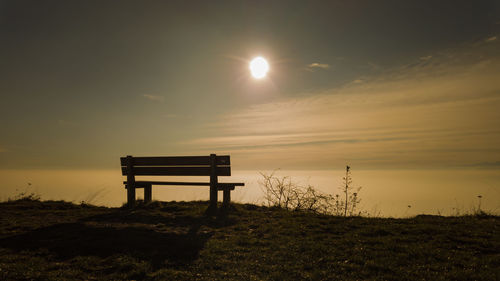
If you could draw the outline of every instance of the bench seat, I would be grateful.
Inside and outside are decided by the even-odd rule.
[[[135,182],[136,188],[143,188],[152,185],[163,185],[184,186],[210,186],[210,182],[174,182],[154,181],[137,181]],[[224,190],[230,188],[228,189],[234,190],[235,186],[243,186],[246,184],[242,183],[217,183],[218,189],[219,190]],[[127,182],[123,180],[124,188],[126,189]]]

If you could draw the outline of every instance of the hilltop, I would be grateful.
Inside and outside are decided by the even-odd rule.
[[[295,212],[246,204],[234,204],[230,213],[208,218],[203,214],[208,202],[156,202],[131,210],[124,208],[110,208],[57,201],[20,200],[0,203],[0,280],[28,279],[41,280],[85,279],[90,280],[142,279],[203,280],[226,279],[257,280],[363,280],[500,280],[500,218],[496,216],[466,216],[456,217],[422,216],[405,219],[352,217],[345,218],[301,212]]]

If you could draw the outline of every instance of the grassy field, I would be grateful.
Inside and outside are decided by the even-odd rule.
[[[76,279],[99,280],[134,279],[210,280],[221,279],[258,280],[500,280],[500,216],[469,216],[455,217],[421,216],[405,219],[351,217],[347,218],[321,215],[248,205],[235,204],[230,213],[212,217],[203,215],[208,202],[157,202],[131,210],[123,208],[109,208],[48,201],[20,200],[0,203],[0,280],[67,280]]]

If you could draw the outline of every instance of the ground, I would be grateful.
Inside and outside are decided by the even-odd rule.
[[[500,280],[500,217],[484,215],[454,217],[422,216],[405,219],[349,217],[345,218],[250,205],[234,204],[230,211],[213,216],[204,215],[208,202],[155,202],[132,209],[99,207],[61,202],[30,200],[20,200],[0,203],[0,280],[68,280],[72,279],[103,280],[143,279],[200,280],[234,279],[239,280]]]

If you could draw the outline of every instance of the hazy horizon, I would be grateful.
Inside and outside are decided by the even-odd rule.
[[[359,196],[362,200],[359,210],[374,216],[408,217],[420,214],[451,215],[470,213],[478,206],[479,200],[477,196],[481,195],[481,209],[494,214],[500,214],[500,190],[497,185],[500,180],[500,171],[496,170],[392,170],[358,170],[354,168],[352,174],[354,187],[362,186]],[[124,179],[118,168],[107,170],[0,170],[0,199],[4,201],[26,191],[29,193],[33,192],[41,196],[43,200],[63,200],[78,203],[83,202],[111,207],[117,207],[126,202],[126,192],[121,183]],[[307,170],[303,171],[275,170],[277,176],[290,176],[293,182],[303,186],[312,185],[319,191],[329,194],[339,194],[344,169],[319,171]],[[262,179],[260,172],[269,174],[274,171],[251,171],[233,170],[232,177],[220,177],[220,181],[242,181],[246,183],[246,187],[238,187],[232,193],[232,200],[240,203],[265,204],[261,187],[258,182]],[[172,187],[158,186],[153,188],[153,200],[174,201],[209,200],[208,187]],[[142,188],[137,193],[138,198],[143,198]],[[207,177],[199,177],[194,180],[207,181]],[[176,177],[181,180],[187,178]]]

